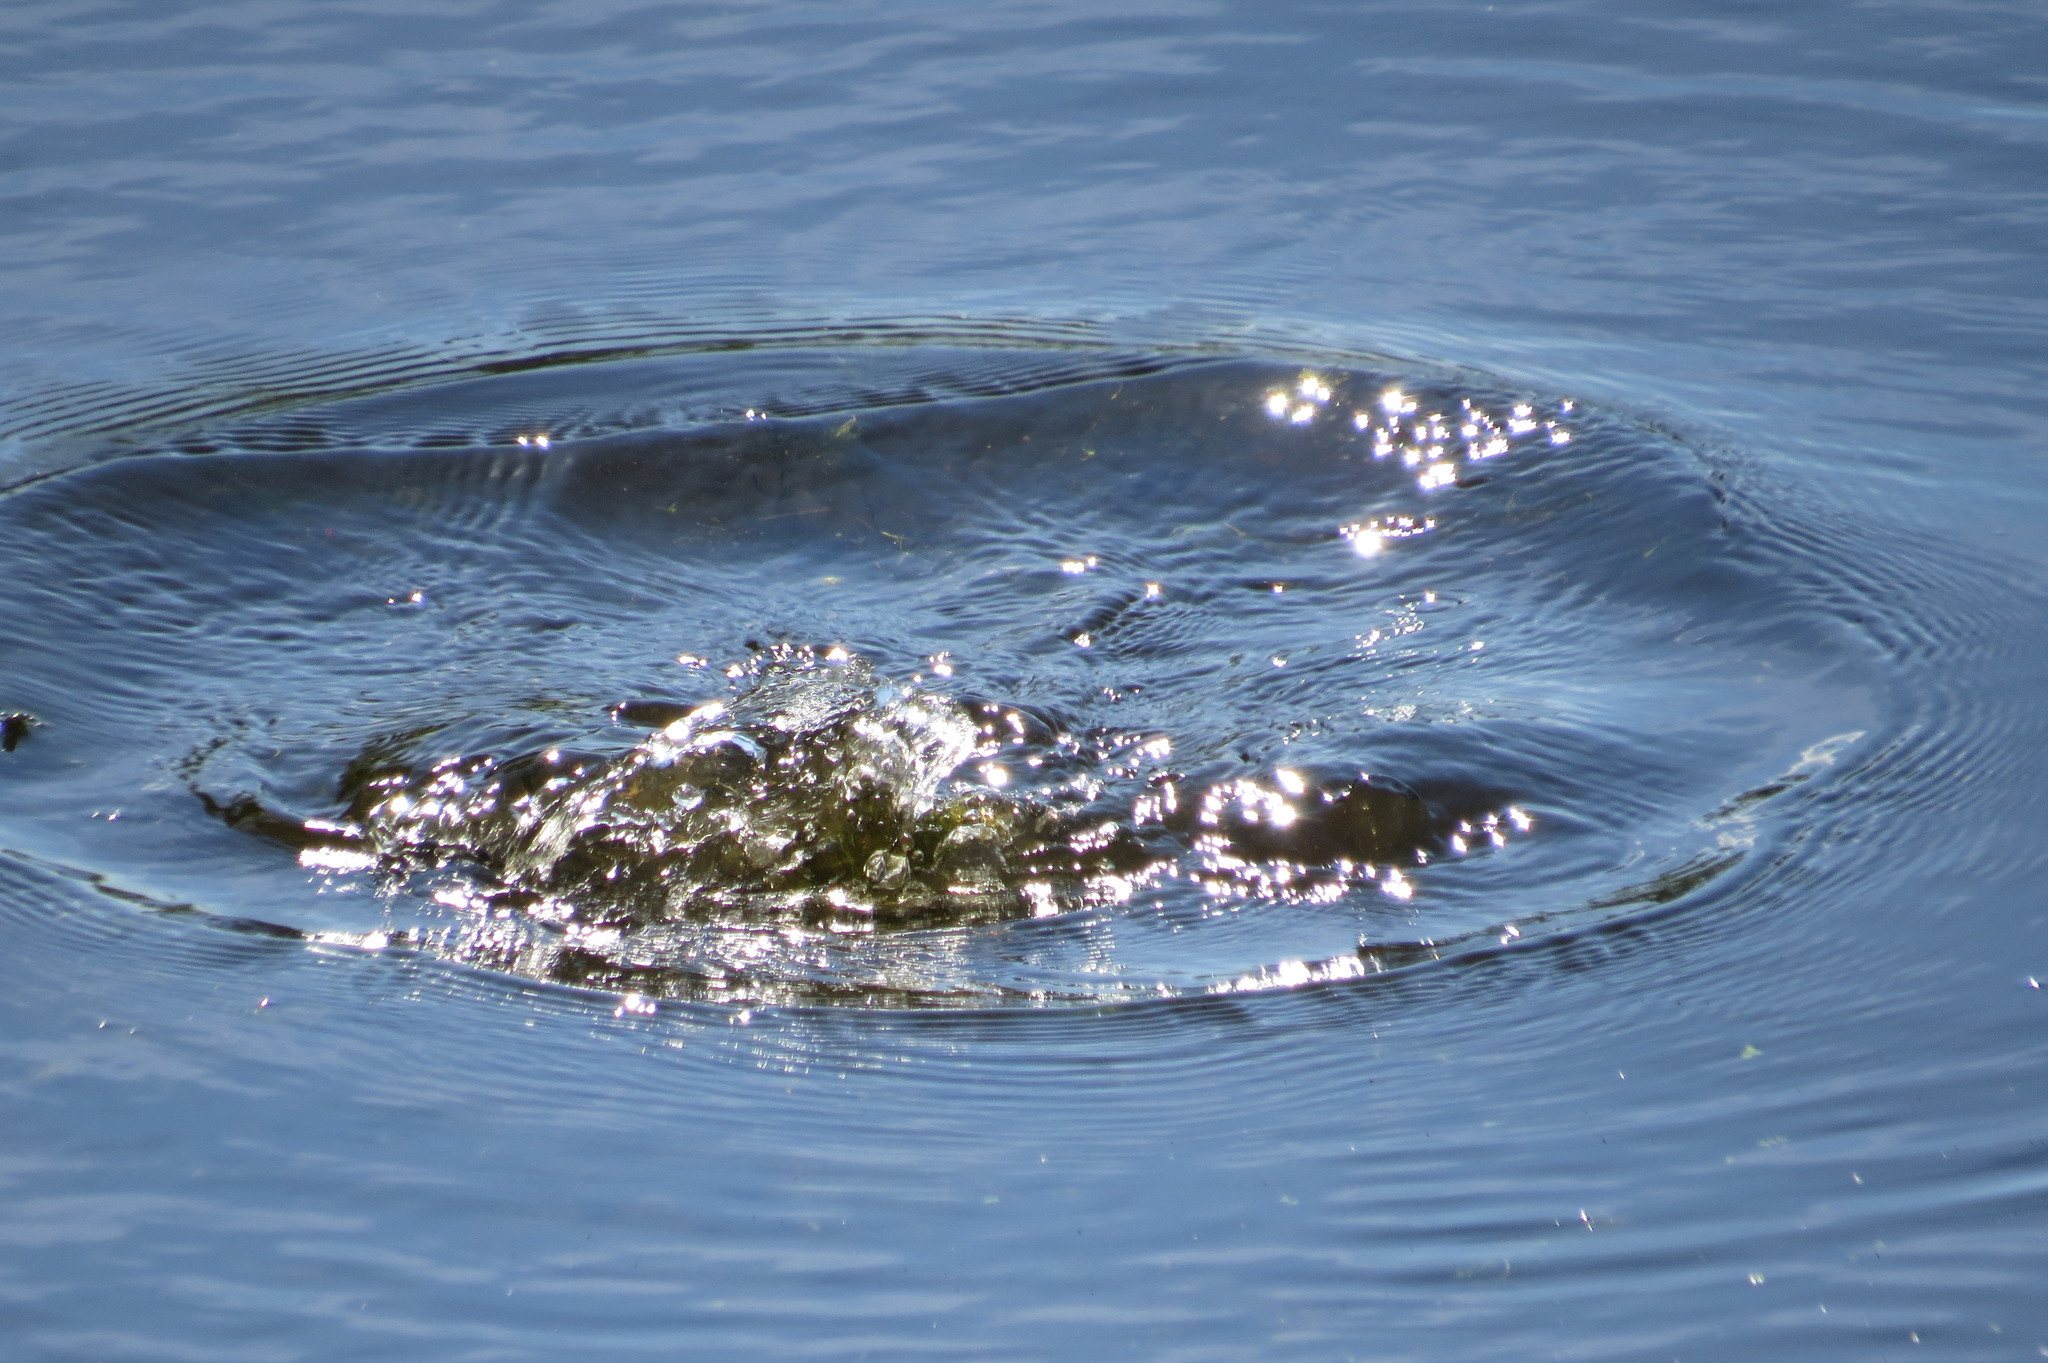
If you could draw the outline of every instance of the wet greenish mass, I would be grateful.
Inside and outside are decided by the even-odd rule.
[[[807,923],[894,928],[1017,917],[1033,911],[1026,887],[1069,890],[1076,879],[1140,867],[1148,857],[1127,828],[1083,851],[1051,808],[946,780],[977,749],[978,729],[953,702],[880,684],[864,662],[816,663],[771,666],[753,688],[730,703],[708,703],[671,722],[624,756],[607,761],[550,750],[506,760],[456,758],[418,773],[401,768],[376,772],[349,791],[348,823],[379,853],[413,858],[455,855],[477,863],[510,890],[575,904],[576,920],[626,928],[683,917],[792,919]]]
[[[890,931],[1040,917],[1125,898],[1154,876],[1185,874],[1227,890],[1289,892],[1365,878],[1423,859],[1438,840],[1423,802],[1405,788],[1290,771],[1197,783],[1164,769],[1114,785],[1080,771],[1020,794],[969,776],[975,762],[1006,742],[1005,758],[1058,772],[1064,735],[1024,711],[971,703],[886,680],[861,659],[784,648],[754,665],[751,684],[728,699],[687,708],[640,702],[614,707],[614,718],[667,721],[626,753],[607,758],[553,748],[509,757],[458,755],[417,767],[400,757],[404,741],[371,748],[343,774],[341,818],[296,821],[247,799],[206,804],[233,825],[297,846],[307,865],[377,867],[396,877],[442,868],[467,872],[482,905],[558,924],[626,932],[680,922],[793,925],[842,932]]]

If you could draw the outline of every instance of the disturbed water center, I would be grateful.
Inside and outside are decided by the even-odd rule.
[[[1849,637],[1802,601],[1709,462],[1671,437],[1555,399],[1415,376],[1206,359],[1152,361],[1126,377],[990,382],[986,394],[901,393],[881,406],[810,394],[721,421],[649,417],[648,387],[674,382],[673,363],[584,371],[578,420],[493,426],[494,414],[533,397],[513,376],[434,393],[434,428],[408,393],[250,422],[23,490],[9,503],[44,638],[107,629],[32,579],[74,570],[90,544],[130,639],[148,640],[125,743],[68,758],[114,802],[266,887],[258,918],[283,930],[648,997],[903,1005],[1083,1002],[1277,987],[1397,968],[1661,903],[1735,872],[1769,831],[1773,798],[1833,763],[1868,707]],[[22,752],[65,750],[86,693],[38,698]],[[112,825],[96,844],[106,875],[176,880]]]

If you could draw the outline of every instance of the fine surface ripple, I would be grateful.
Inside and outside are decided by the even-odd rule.
[[[728,1003],[1071,1004],[1283,988],[1370,975],[1686,905],[1758,871],[1800,827],[1804,802],[1890,730],[1883,674],[1855,594],[1801,556],[1810,546],[1727,487],[1733,469],[1650,427],[1551,395],[1458,379],[1262,360],[1097,358],[1097,372],[970,354],[984,377],[945,377],[958,352],[778,352],[774,380],[742,354],[717,402],[802,382],[810,396],[707,423],[655,420],[652,393],[714,390],[700,356],[516,373],[239,423],[21,486],[4,504],[22,710],[7,815],[17,846],[135,895],[323,941],[405,950],[626,996]]]

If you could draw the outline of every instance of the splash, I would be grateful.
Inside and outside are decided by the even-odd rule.
[[[724,953],[678,943],[677,928],[746,940],[865,936],[1046,918],[1122,903],[1163,878],[1183,878],[1216,897],[1330,900],[1366,886],[1403,900],[1413,891],[1403,872],[1464,844],[1470,825],[1437,819],[1414,791],[1382,778],[1291,768],[1205,781],[1163,765],[1172,742],[1104,733],[1078,738],[1021,708],[966,700],[890,680],[850,653],[781,646],[733,668],[734,694],[688,707],[641,702],[614,707],[615,718],[665,721],[623,754],[607,757],[553,747],[510,757],[458,754],[415,765],[372,751],[344,774],[340,817],[295,819],[247,798],[199,797],[227,823],[296,847],[301,864],[330,873],[369,873],[388,891],[424,889],[470,919],[462,956],[554,979],[695,994],[693,969]]]

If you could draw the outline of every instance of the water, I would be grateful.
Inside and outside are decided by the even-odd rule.
[[[517,433],[492,446],[379,451],[373,431],[414,407],[372,401],[214,436],[205,453],[130,457],[24,488],[9,503],[23,702],[46,731],[20,753],[12,825],[35,846],[176,900],[327,937],[369,935],[567,981],[749,1004],[848,995],[867,1002],[1113,1001],[1348,977],[1698,892],[1774,842],[1776,797],[1881,743],[1878,664],[1807,547],[1782,546],[1721,473],[1670,438],[1576,406],[1356,373],[1212,362],[1031,393],[785,419],[763,412],[682,436],[663,425],[604,436],[596,370],[583,374],[581,438]],[[518,377],[434,394],[444,421],[491,420]],[[223,860],[254,882],[221,903]],[[645,384],[670,366],[646,361],[617,376]],[[229,453],[285,443],[343,453]],[[109,687],[105,660],[135,654]]]
[[[13,6],[5,17],[9,316],[0,686],[0,926],[8,945],[0,1334],[32,1358],[1080,1357],[2038,1357],[2048,1348],[2038,765],[2042,598],[2041,21],[2025,7],[1897,5],[1806,14],[1595,3],[1384,8],[1079,7]],[[420,793],[434,763],[487,780],[563,751],[601,788],[719,725],[719,766],[682,787],[736,823],[651,900],[521,867],[476,823],[380,811],[360,791]],[[808,838],[844,781],[882,802],[881,862]],[[997,861],[941,857],[949,819],[996,830]],[[1396,832],[1364,834],[1324,812],[1366,788]],[[585,834],[630,882],[644,840]],[[1165,815],[1169,787],[1219,815],[1211,833]]]

